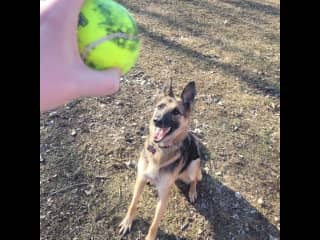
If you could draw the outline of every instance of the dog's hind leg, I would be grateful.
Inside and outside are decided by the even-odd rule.
[[[193,203],[196,201],[197,197],[197,192],[196,188],[197,182],[202,180],[202,175],[200,165],[200,159],[197,159],[192,162],[187,169],[188,176],[190,180],[189,197],[191,203]]]

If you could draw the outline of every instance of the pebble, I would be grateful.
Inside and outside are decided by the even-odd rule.
[[[263,203],[264,205],[264,202],[262,198],[259,198],[258,200],[258,204],[262,205]]]
[[[53,117],[57,115],[57,113],[58,112],[54,111],[49,113],[49,117]]]
[[[239,220],[239,216],[236,214],[235,213],[232,217],[233,219],[238,220]]]
[[[90,184],[90,188],[91,189],[87,190],[84,191],[87,196],[91,194],[92,194],[92,193],[94,189],[94,185],[92,184]]]
[[[71,132],[71,136],[75,136],[77,134],[75,129],[74,128]]]
[[[241,199],[241,194],[239,192],[235,192],[235,194],[236,198]]]

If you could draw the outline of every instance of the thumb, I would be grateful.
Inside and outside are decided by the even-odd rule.
[[[89,96],[93,97],[95,96],[110,95],[117,92],[119,90],[120,80],[120,71],[117,69],[112,69],[105,71],[101,71],[93,70],[87,67],[77,73],[78,77],[76,81],[76,91],[78,95],[85,97],[89,97]]]

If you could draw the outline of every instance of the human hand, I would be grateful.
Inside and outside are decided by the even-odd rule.
[[[118,91],[120,79],[120,70],[116,69],[112,69],[105,71],[99,71],[91,69],[84,64],[80,56],[77,43],[77,27],[80,10],[84,0],[48,0],[44,1],[40,1],[40,111],[44,111],[52,109],[79,97],[93,96],[110,95]]]

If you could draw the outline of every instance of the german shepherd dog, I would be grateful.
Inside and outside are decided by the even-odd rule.
[[[172,81],[164,87],[163,91],[156,97],[156,105],[149,127],[149,135],[146,140],[138,162],[138,171],[132,199],[129,208],[125,217],[119,225],[120,229],[119,234],[123,236],[130,230],[137,211],[137,204],[144,187],[147,182],[154,184],[158,190],[159,201],[156,208],[155,215],[145,240],[155,240],[159,224],[167,206],[170,189],[176,180],[181,180],[190,185],[189,192],[189,197],[191,204],[195,201],[197,197],[196,185],[202,178],[200,163],[201,156],[198,139],[189,131],[190,117],[196,93],[195,82],[189,82],[182,92],[180,97],[175,97],[172,88]]]

